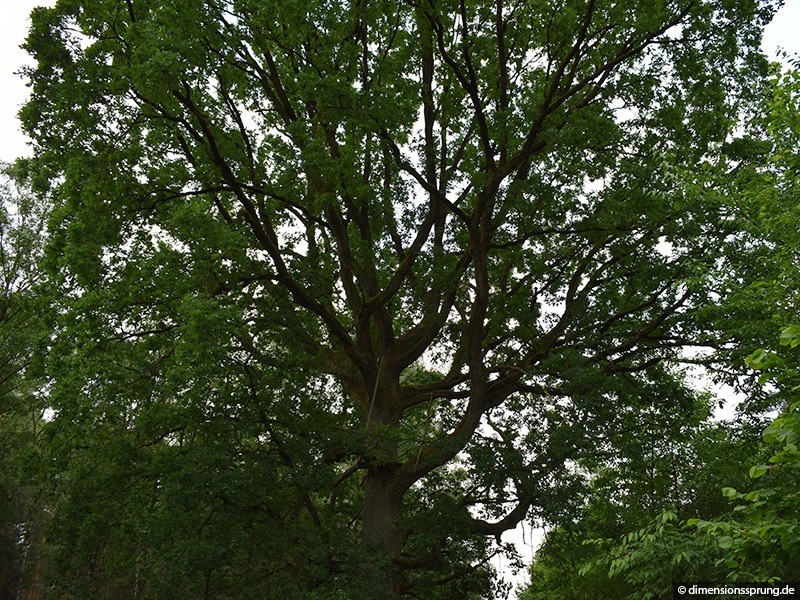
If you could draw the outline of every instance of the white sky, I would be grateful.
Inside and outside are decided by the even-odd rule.
[[[27,53],[18,47],[24,42],[29,24],[28,16],[34,6],[46,4],[46,1],[37,2],[33,0],[5,0],[3,8],[3,14],[0,20],[0,161],[10,162],[17,157],[29,153],[24,136],[20,131],[16,117],[17,112],[26,99],[28,90],[16,72],[27,60]]]

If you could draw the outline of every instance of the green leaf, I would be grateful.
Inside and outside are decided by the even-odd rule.
[[[722,489],[722,494],[724,497],[732,499],[740,496],[738,492],[733,488],[729,487],[725,487],[723,488]]]
[[[728,549],[732,546],[733,538],[729,536],[722,536],[717,539],[717,543],[721,549]]]

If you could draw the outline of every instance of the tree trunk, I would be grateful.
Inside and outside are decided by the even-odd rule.
[[[369,469],[363,485],[364,496],[363,517],[363,537],[365,546],[372,559],[368,561],[364,580],[368,588],[363,590],[362,598],[374,599],[399,600],[401,577],[395,559],[399,558],[402,550],[402,537],[399,526],[402,510],[402,492],[392,486],[392,477],[394,469],[390,467],[378,466]]]

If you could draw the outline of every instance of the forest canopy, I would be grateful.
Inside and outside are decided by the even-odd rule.
[[[775,76],[759,48],[761,31],[776,9],[775,2],[699,0],[433,1],[287,2],[276,0],[59,0],[53,8],[36,8],[26,46],[36,63],[25,71],[33,92],[20,117],[34,144],[35,158],[18,162],[16,173],[49,214],[37,287],[39,325],[32,348],[30,403],[37,411],[37,488],[48,534],[28,535],[30,548],[47,539],[46,571],[37,582],[68,598],[502,598],[505,589],[488,561],[508,549],[501,536],[527,519],[556,524],[586,497],[586,469],[623,463],[641,440],[675,440],[707,418],[714,401],[689,383],[685,365],[700,364],[715,378],[746,387],[744,359],[791,319],[792,309],[778,282],[793,258],[777,261],[764,221],[769,176],[775,176],[776,135],[765,116]],[[771,401],[751,385],[754,411]]]

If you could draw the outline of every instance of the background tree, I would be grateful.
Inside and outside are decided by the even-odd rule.
[[[570,508],[546,520],[550,529],[536,554],[531,570],[531,581],[520,596],[526,600],[565,598],[670,598],[672,581],[683,581],[695,576],[715,582],[714,562],[721,555],[711,540],[698,538],[694,531],[681,531],[675,526],[688,519],[727,514],[731,509],[730,502],[720,493],[724,486],[747,486],[747,472],[742,467],[758,457],[758,431],[753,423],[718,422],[712,419],[706,403],[698,402],[695,410],[679,419],[670,427],[647,425],[630,437],[632,443],[622,444],[616,454],[603,457],[596,461],[581,461],[584,483]],[[619,568],[620,557],[636,554],[635,567],[629,571]],[[630,544],[627,553],[620,550],[620,544]]]
[[[693,508],[701,516],[681,520],[675,512],[665,512],[640,529],[631,531],[616,540],[610,539],[579,540],[595,548],[581,553],[579,569],[568,571],[567,588],[573,588],[580,583],[597,582],[598,598],[627,587],[622,597],[649,599],[671,597],[673,581],[762,582],[787,581],[798,572],[800,565],[800,523],[798,519],[798,481],[797,470],[800,465],[797,444],[800,434],[799,403],[795,400],[763,431],[764,445],[750,444],[756,456],[768,464],[756,464],[749,469],[749,477],[763,481],[762,487],[741,493],[729,485],[739,485],[736,478],[729,478],[726,486],[718,489],[718,497],[728,500],[728,506],[698,505]],[[547,570],[538,573],[534,564],[532,583],[523,598],[547,598],[565,584],[545,577]],[[782,336],[787,346],[800,341],[796,329],[788,328]],[[772,375],[779,373],[785,378],[797,379],[797,371],[778,369],[776,362],[771,362]],[[767,367],[763,351],[758,351],[751,362],[758,369]],[[743,483],[744,489],[752,488],[752,483]],[[553,552],[545,548],[547,559]]]
[[[352,597],[416,595],[492,593],[486,560],[502,533],[561,498],[575,459],[612,439],[616,417],[657,407],[669,414],[680,378],[670,363],[688,345],[727,350],[717,322],[702,311],[723,293],[720,272],[739,224],[723,199],[730,183],[720,155],[767,69],[757,42],[774,6],[760,2],[668,1],[466,2],[324,2],[60,0],[54,9],[36,9],[27,45],[37,62],[28,72],[34,94],[21,115],[38,153],[31,171],[54,206],[48,261],[53,289],[52,434],[63,476],[55,530],[64,544],[61,582],[86,598],[110,582],[143,590],[138,565],[172,559],[206,597],[225,597],[244,564],[257,564],[270,598],[279,582],[331,594],[336,584]],[[201,556],[181,548],[213,529],[227,506],[238,520],[249,510],[288,526],[303,556],[276,547],[221,563],[216,533]],[[186,521],[162,540],[176,553],[148,549],[159,528],[141,526],[155,516]],[[112,506],[112,495],[94,494],[88,511],[81,493],[102,489],[126,490],[134,500]],[[169,490],[185,465],[191,482],[208,484]],[[223,471],[241,484],[230,494]]]
[[[764,348],[751,353],[745,360],[760,375],[759,384],[772,383],[760,391],[750,388],[750,395],[740,407],[739,423],[707,424],[680,443],[693,457],[679,461],[689,470],[656,496],[656,505],[640,511],[647,503],[636,497],[617,510],[603,512],[603,499],[616,498],[629,473],[606,476],[605,464],[588,468],[594,486],[604,490],[598,498],[591,497],[576,523],[577,534],[567,538],[563,530],[552,531],[533,567],[532,582],[526,597],[545,598],[566,591],[593,589],[603,596],[625,590],[620,597],[669,598],[673,581],[763,581],[789,579],[800,569],[800,525],[798,521],[797,441],[800,430],[797,399],[798,381],[797,347],[800,343],[797,326],[787,327]],[[744,216],[739,242],[750,246],[752,264],[740,263],[750,274],[742,277],[743,286],[718,308],[728,318],[732,330],[746,331],[743,340],[765,325],[795,319],[798,264],[797,212],[798,108],[800,76],[796,70],[781,71],[777,67],[763,113],[756,118],[758,136],[729,154],[736,157],[734,175],[743,193],[733,199]],[[610,532],[591,518],[598,510],[607,517],[611,513],[622,516],[623,527]],[[740,318],[759,303],[773,307],[762,323]],[[689,504],[670,501],[668,490],[678,491],[682,488],[691,493]],[[748,165],[742,157],[763,152],[769,159]],[[763,443],[752,439],[752,430],[763,431]],[[635,482],[650,482],[652,478],[633,473]],[[737,430],[751,434],[731,437]],[[707,433],[716,431],[711,444]],[[750,478],[763,484],[759,489]]]
[[[16,184],[13,170],[7,165],[0,165],[0,466],[0,599],[16,600],[24,576],[35,562],[35,552],[29,551],[41,535],[42,520],[41,487],[35,478],[38,451],[43,422],[44,401],[39,383],[31,364],[41,333],[41,325],[35,291],[39,276],[36,266],[42,255],[45,211],[25,187]]]

